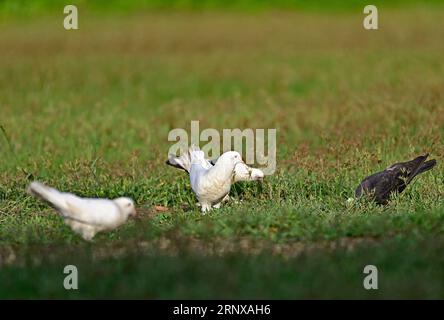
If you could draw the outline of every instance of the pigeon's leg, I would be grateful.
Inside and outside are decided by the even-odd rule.
[[[83,239],[87,241],[92,241],[92,240],[96,233],[96,229],[93,227],[85,225],[84,229],[83,227],[82,235]]]
[[[221,201],[214,205],[213,204],[213,208],[219,209],[222,203],[230,201],[232,199],[229,195],[228,193],[227,195],[225,195],[224,199],[223,197]],[[237,203],[237,202],[238,201],[234,202]]]
[[[223,202],[228,202],[231,198],[228,194],[220,201]]]
[[[221,202],[225,202],[232,201],[236,204],[238,204],[241,202],[239,201],[234,199],[227,194],[221,201]]]
[[[95,228],[91,226],[84,224],[74,220],[66,219],[66,224],[70,226],[74,232],[79,233],[77,234],[81,235],[84,240],[91,241],[94,236],[95,236],[96,232]]]
[[[204,214],[209,211],[211,210],[211,204],[207,203],[201,203],[201,212]]]
[[[220,202],[214,205],[213,204],[213,208],[220,208],[221,204],[227,202],[231,200],[232,198],[227,194]],[[234,202],[237,203],[237,201]]]
[[[218,209],[220,208],[222,201],[218,203],[214,205],[213,204],[213,208]]]
[[[65,219],[65,221],[66,225],[70,226],[73,231],[77,233],[81,233],[81,223],[78,222],[70,219]]]

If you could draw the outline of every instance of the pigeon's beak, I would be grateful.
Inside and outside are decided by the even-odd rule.
[[[261,170],[255,169],[251,169],[250,174],[250,176],[252,179],[253,180],[262,182],[264,179],[264,174]]]

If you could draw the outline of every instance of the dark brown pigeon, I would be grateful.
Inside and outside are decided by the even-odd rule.
[[[401,193],[407,186],[411,182],[414,177],[433,168],[436,164],[436,160],[432,160],[426,161],[428,154],[425,154],[410,161],[398,163],[392,165],[383,171],[374,174],[364,179],[355,191],[355,197],[357,198],[365,195],[380,205],[386,205],[390,199],[391,194],[395,192]]]

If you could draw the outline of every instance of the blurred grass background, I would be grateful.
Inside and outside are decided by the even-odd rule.
[[[139,13],[145,11],[203,11],[207,10],[222,11],[260,12],[274,10],[312,11],[328,13],[349,12],[352,10],[362,11],[365,6],[369,4],[375,5],[381,9],[394,8],[423,7],[433,5],[443,5],[443,1],[439,0],[417,1],[419,0],[376,0],[369,2],[365,0],[278,0],[271,1],[265,0],[128,0],[124,1],[120,0],[75,0],[71,1],[59,0],[0,0],[0,12],[3,17],[23,17],[40,16],[46,14],[53,14],[60,13],[64,6],[68,4],[76,5],[80,10],[84,10],[90,13],[116,13],[120,14],[131,13]]]

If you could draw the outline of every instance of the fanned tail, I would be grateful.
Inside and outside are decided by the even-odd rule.
[[[189,152],[185,152],[185,153],[178,157],[177,157],[173,155],[169,155],[169,157],[167,161],[166,160],[166,164],[174,167],[180,169],[187,171],[189,173],[191,165],[191,158]]]
[[[201,164],[205,168],[209,168],[213,166],[209,161],[205,159],[204,152],[200,150],[201,149],[193,144],[187,151],[178,157],[171,154],[165,164],[187,171],[189,174],[191,167],[191,163],[197,163]]]

